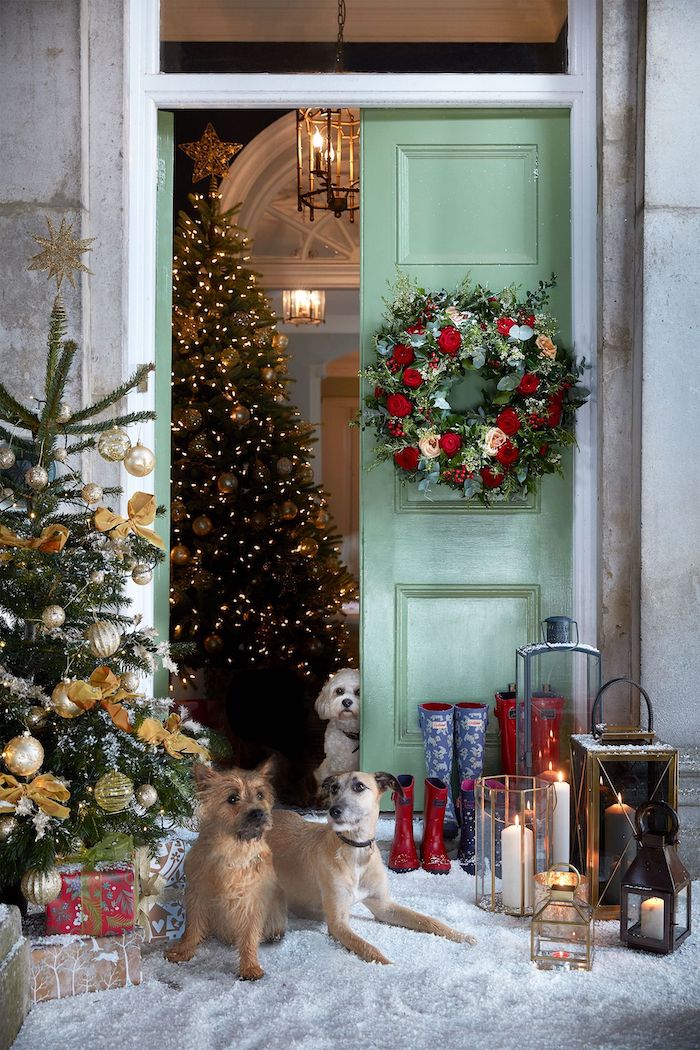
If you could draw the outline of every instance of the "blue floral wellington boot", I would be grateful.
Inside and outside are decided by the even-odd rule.
[[[454,721],[455,743],[459,784],[465,779],[477,780],[482,774],[485,754],[485,740],[489,709],[487,704],[466,702],[454,704]]]
[[[444,838],[455,838],[458,828],[450,784],[453,761],[454,737],[454,710],[451,704],[439,702],[418,704],[419,721],[423,737],[427,775],[428,778],[438,778],[448,785],[448,793],[443,830]]]

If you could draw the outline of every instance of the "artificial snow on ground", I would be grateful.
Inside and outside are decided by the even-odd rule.
[[[474,881],[454,861],[450,876],[437,876],[421,871],[389,877],[396,900],[479,937],[476,946],[461,945],[411,931],[380,925],[358,905],[352,926],[394,962],[390,967],[365,963],[332,941],[321,924],[293,918],[282,943],[260,947],[260,958],[266,977],[255,983],[238,982],[236,951],[210,939],[191,962],[177,966],[164,961],[161,948],[144,948],[143,984],[34,1006],[12,1050],[323,1050],[640,1050],[697,1050],[700,1046],[700,909],[696,896],[693,916],[696,930],[675,954],[663,957],[627,950],[618,943],[618,923],[598,923],[593,971],[588,973],[540,972],[529,960],[530,922],[482,911],[474,905]],[[394,824],[384,817],[379,840],[386,854]]]

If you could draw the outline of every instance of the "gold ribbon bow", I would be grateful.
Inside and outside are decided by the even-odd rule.
[[[204,759],[209,759],[209,752],[193,738],[181,732],[180,727],[182,720],[178,714],[172,713],[168,718],[165,724],[154,718],[145,718],[137,730],[137,737],[147,743],[155,745],[162,744],[167,752],[174,758],[180,758],[184,754],[200,755]]]
[[[44,527],[39,537],[26,538],[17,535],[4,525],[0,525],[0,546],[34,549],[44,553],[59,553],[65,545],[69,536],[69,531],[65,526],[58,524],[51,524]]]
[[[115,725],[126,733],[131,733],[132,729],[127,712],[120,702],[138,695],[128,692],[121,687],[120,679],[106,666],[99,666],[91,675],[89,681],[77,680],[66,687],[66,694],[73,703],[84,711],[90,710],[98,703],[106,710]]]
[[[135,533],[161,549],[165,546],[163,541],[154,530],[146,527],[154,521],[156,514],[156,501],[154,496],[141,492],[136,492],[128,502],[128,517],[123,517],[115,514],[106,507],[99,507],[94,513],[94,524],[99,532],[110,532],[117,537],[124,538],[131,532]]]
[[[69,816],[70,810],[59,803],[70,799],[70,793],[67,788],[50,773],[38,775],[30,783],[20,783],[15,777],[8,774],[0,774],[0,812],[9,809],[14,810],[23,797],[27,797],[39,807],[45,814],[64,820]]]

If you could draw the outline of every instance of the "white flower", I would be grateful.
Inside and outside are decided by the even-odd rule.
[[[418,441],[419,448],[423,455],[428,459],[437,458],[440,454],[439,436],[434,432],[426,432]]]
[[[486,433],[482,446],[485,453],[491,457],[495,457],[499,448],[504,444],[507,439],[506,435],[499,427],[492,427]]]

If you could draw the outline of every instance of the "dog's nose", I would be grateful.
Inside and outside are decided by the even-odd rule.
[[[353,699],[347,697],[342,700],[342,704],[343,708],[348,709],[352,707],[353,705]]]
[[[329,812],[330,816],[334,819],[338,819],[341,814],[341,809],[339,806],[335,805],[330,808]]]
[[[261,809],[256,809],[249,812],[246,818],[249,823],[259,824],[263,822],[265,818],[265,812]]]

